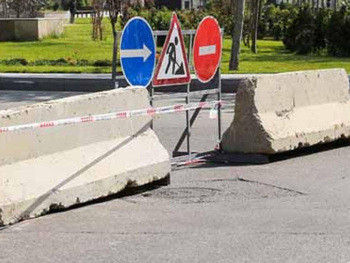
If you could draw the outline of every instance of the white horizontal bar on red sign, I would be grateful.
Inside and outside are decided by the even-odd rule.
[[[79,124],[84,123],[91,123],[95,122],[111,120],[116,119],[123,119],[132,117],[143,116],[151,116],[169,113],[174,113],[198,109],[198,108],[213,107],[217,105],[221,105],[222,101],[212,101],[210,102],[203,102],[197,103],[183,104],[154,108],[142,109],[138,110],[117,112],[104,114],[84,116],[80,117],[71,118],[42,122],[27,124],[11,126],[4,127],[0,127],[0,133],[19,131],[34,129],[43,128],[49,128],[67,125]]]

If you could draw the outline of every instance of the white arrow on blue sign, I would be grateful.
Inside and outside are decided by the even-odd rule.
[[[121,36],[120,51],[120,57],[122,69],[127,82],[132,86],[142,86],[147,87],[151,82],[153,77],[156,59],[156,48],[152,29],[146,20],[140,17],[135,17],[130,19],[124,28]]]

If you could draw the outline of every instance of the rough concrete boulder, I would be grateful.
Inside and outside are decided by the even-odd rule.
[[[339,69],[310,71],[257,76],[249,78],[242,82],[237,92],[234,119],[231,125],[224,134],[222,142],[223,150],[228,152],[272,154],[292,150],[298,148],[336,140],[340,138],[346,138],[350,136],[350,116],[349,83],[345,70]]]
[[[64,208],[83,203],[120,192],[127,187],[139,186],[163,179],[168,177],[170,172],[170,161],[169,156],[150,127],[151,118],[147,116],[139,116],[130,118],[37,129],[5,133],[0,133],[0,144],[2,149],[0,153],[0,225],[6,225],[17,221],[42,215],[53,209]],[[84,116],[92,114],[100,114],[128,110],[144,109],[150,107],[147,90],[143,88],[128,88],[67,98],[4,111],[0,111],[1,126],[5,127],[14,125]]]

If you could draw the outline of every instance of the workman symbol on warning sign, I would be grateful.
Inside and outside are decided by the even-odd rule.
[[[157,65],[155,77],[153,81],[153,86],[174,85],[187,84],[190,80],[190,76],[183,38],[179,21],[175,13],[173,13],[172,21],[170,28],[158,65]]]
[[[179,41],[177,37],[175,37],[174,42],[176,43],[170,43],[167,50],[168,58],[168,64],[165,73],[168,74],[168,72],[171,66],[172,66],[172,74],[175,75],[183,75],[184,73],[184,67],[182,62],[179,66],[179,64],[176,59],[176,47],[179,43]]]

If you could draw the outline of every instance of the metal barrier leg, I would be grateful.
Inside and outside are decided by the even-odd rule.
[[[191,129],[190,116],[190,112],[188,109],[186,112],[186,117],[187,135],[187,152],[189,156],[189,159],[191,159],[191,149],[190,145]],[[189,104],[190,102],[190,84],[188,84],[187,91],[186,104]]]
[[[186,128],[183,132],[180,138],[173,151],[173,157],[176,157],[177,153],[178,154],[181,147],[185,139],[185,138],[189,139],[188,135],[188,131],[187,126]],[[199,114],[201,110],[201,108],[197,108],[193,114],[189,122],[189,127],[191,127],[195,121]],[[206,94],[201,98],[200,102],[205,102],[208,97],[210,95]]]
[[[218,77],[219,76],[219,84],[218,90],[219,88],[218,95],[218,102],[219,100],[218,109],[218,147],[219,149],[217,150],[221,150],[222,149],[221,145],[222,135],[222,124],[221,107],[222,107],[221,103],[222,95],[221,97],[222,90],[221,75],[221,71],[219,67],[218,71],[219,71]]]

